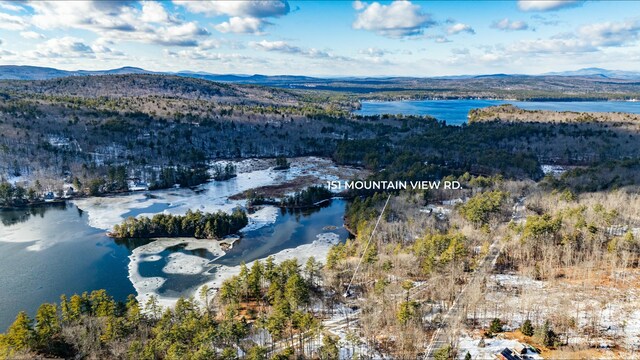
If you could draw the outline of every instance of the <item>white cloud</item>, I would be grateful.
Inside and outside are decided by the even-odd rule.
[[[366,6],[367,5],[362,2],[363,1],[358,0],[354,1],[352,5],[355,10],[358,11],[363,10]]]
[[[627,46],[637,42],[640,38],[640,21],[625,21],[623,22],[608,22],[591,24],[578,28],[575,33],[561,33],[547,39],[523,40],[516,42],[510,47],[510,51],[518,53],[537,54],[567,54],[591,52],[595,52],[604,48]]]
[[[370,47],[359,51],[360,54],[372,57],[381,57],[389,53],[389,51],[383,49],[372,47]]]
[[[284,41],[273,41],[263,40],[259,42],[251,42],[250,45],[254,48],[267,51],[275,51],[287,53],[302,53],[302,49],[299,47],[291,45]]]
[[[21,30],[25,29],[28,25],[26,21],[22,17],[18,16],[11,15],[4,13],[0,13],[0,29],[11,30]]]
[[[507,18],[502,19],[494,21],[491,26],[492,28],[505,31],[519,31],[528,29],[528,24],[523,21],[512,21]]]
[[[574,7],[582,5],[583,1],[571,0],[519,0],[518,5],[519,9],[523,11],[553,11],[561,9],[566,8]]]
[[[422,34],[423,29],[433,25],[430,15],[423,12],[420,6],[412,4],[410,1],[402,0],[397,0],[388,5],[383,5],[377,2],[369,4],[358,4],[355,8],[360,8],[357,13],[356,19],[352,25],[354,29],[359,29],[371,31],[384,36],[396,38]]]
[[[290,7],[288,1],[243,1],[239,0],[237,1],[174,1],[174,3],[183,6],[189,11],[195,13],[202,13],[211,16],[220,16],[225,15],[230,17],[228,21],[223,22],[215,26],[216,30],[225,33],[239,33],[259,35],[263,34],[263,27],[272,24],[264,19],[267,18],[273,18],[287,15],[290,11]]]
[[[213,16],[225,15],[230,16],[263,18],[270,17],[277,17],[285,15],[290,12],[290,7],[287,1],[245,1],[239,0],[235,1],[190,1],[174,1],[174,3],[185,7],[189,12],[200,13]]]
[[[333,54],[326,51],[320,50],[313,48],[306,49],[297,46],[291,45],[284,41],[273,41],[263,40],[259,42],[250,42],[249,45],[256,49],[267,51],[301,55],[311,58],[318,59],[330,59],[344,61],[349,61],[353,59],[347,57],[339,56]]]
[[[475,34],[475,32],[473,28],[469,25],[462,23],[457,23],[452,25],[447,28],[447,34],[452,35],[458,34],[464,32],[471,34]]]
[[[263,33],[263,27],[269,23],[263,20],[257,18],[249,17],[231,17],[228,21],[219,24],[215,26],[215,29],[223,33],[232,33],[249,34],[253,34],[258,35]]]
[[[7,10],[13,11],[15,12],[19,12],[24,10],[25,9],[17,5],[11,3],[7,1],[0,1],[0,8]]]
[[[448,43],[452,42],[452,41],[445,37],[441,36],[437,37],[435,39],[436,44],[437,43]]]
[[[209,60],[225,62],[232,62],[240,60],[246,60],[250,58],[237,54],[216,53],[196,48],[197,49],[188,49],[177,51],[172,51],[165,49],[164,54],[167,56],[175,58],[195,60]]]
[[[149,1],[144,1],[142,4],[142,12],[140,18],[143,22],[150,23],[158,23],[162,24],[177,23],[178,21],[169,15],[165,9],[160,3]]]
[[[0,59],[4,58],[5,57],[9,57],[14,55],[16,54],[12,52],[7,50],[1,49],[0,50]]]
[[[33,31],[22,31],[24,32],[20,32],[20,34],[23,38],[30,39],[44,39],[45,37],[44,35]]]
[[[510,52],[539,55],[550,54],[563,54],[589,52],[597,51],[597,48],[587,41],[580,39],[553,39],[523,40],[516,42],[509,47]]]
[[[182,22],[170,16],[160,3],[143,3],[141,10],[137,9],[132,2],[94,1],[77,2],[55,1],[47,2],[36,1],[28,3],[34,12],[32,23],[39,28],[48,29],[80,29],[92,31],[102,37],[114,40],[135,41],[172,46],[197,46],[199,39],[210,35],[208,31],[193,21],[189,22]]]
[[[597,23],[584,26],[578,29],[578,35],[585,40],[587,39],[595,46],[603,46],[607,47],[616,46],[622,46],[635,41],[638,40],[640,33],[640,21],[612,22]]]
[[[81,39],[72,37],[65,37],[61,38],[53,38],[37,45],[36,50],[32,53],[33,57],[48,58],[75,58],[86,57],[91,58],[95,57],[95,53],[92,48],[84,43]]]

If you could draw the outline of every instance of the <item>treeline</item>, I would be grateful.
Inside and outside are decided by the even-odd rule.
[[[378,217],[381,209],[386,197],[383,193],[376,193],[372,196],[368,197],[355,197],[352,201],[347,204],[345,212],[345,225],[350,232],[356,233],[368,223]]]
[[[633,228],[638,206],[635,193],[609,193],[605,195],[588,194],[576,195],[567,191],[534,196],[527,200],[527,209],[532,212],[523,224],[512,223],[510,227],[514,234],[514,240],[508,244],[498,263],[502,267],[509,269],[517,269],[537,279],[542,280],[564,276],[568,267],[577,267],[570,276],[587,276],[589,269],[585,264],[596,264],[596,266],[608,266],[621,271],[630,267],[636,267],[640,260],[640,241]]]
[[[255,261],[250,269],[242,264],[240,274],[225,281],[214,299],[209,297],[210,289],[205,286],[199,294],[205,306],[191,298],[178,300],[173,308],[163,309],[154,295],[144,304],[139,304],[134,296],[130,295],[125,303],[116,302],[104,289],[69,297],[61,296],[59,304],[51,303],[42,304],[33,319],[22,311],[4,334],[0,334],[0,358],[84,358],[152,360],[172,359],[205,360],[213,359],[228,360],[241,358],[251,360],[312,358],[317,359],[338,359],[338,337],[324,333],[320,318],[311,308],[312,301],[319,299],[318,286],[321,280],[322,264],[311,258],[302,266],[294,259],[277,264],[271,256],[265,262]]]
[[[322,264],[318,262],[311,256],[302,269],[295,258],[286,260],[279,264],[275,263],[273,257],[268,257],[265,262],[255,261],[250,268],[242,264],[239,275],[233,277],[225,281],[220,288],[219,297],[223,307],[223,312],[234,314],[246,311],[249,316],[248,320],[257,320],[257,327],[266,330],[274,342],[283,342],[288,347],[297,351],[290,350],[290,358],[295,358],[296,353],[300,359],[312,354],[311,341],[322,333],[322,325],[320,320],[314,316],[310,309],[313,297],[321,295],[318,287],[321,281],[322,271]],[[320,347],[320,353],[337,353],[337,348],[334,344],[332,349]]]
[[[236,233],[248,224],[248,219],[246,214],[243,210],[237,209],[231,214],[220,211],[213,213],[204,213],[200,211],[194,211],[189,210],[184,216],[167,214],[156,214],[152,218],[144,217],[137,218],[131,217],[125,220],[120,224],[115,226],[110,236],[118,238],[142,238],[165,237],[190,237],[210,239],[221,238],[228,235]]]
[[[22,206],[34,201],[39,200],[35,190],[31,189],[28,190],[18,185],[13,185],[7,182],[0,182],[0,207],[11,207]]]
[[[177,184],[183,187],[190,187],[199,185],[209,181],[209,176],[207,166],[200,166],[190,167],[178,166],[174,167],[170,166],[168,167],[163,167],[156,180],[152,181],[150,188],[155,189],[169,188]]]
[[[323,186],[312,186],[297,192],[294,194],[283,198],[280,203],[280,206],[290,208],[302,208],[316,206],[320,202],[325,201],[332,198],[333,193]]]
[[[217,181],[222,181],[230,179],[237,176],[236,173],[236,167],[232,163],[228,163],[223,166],[219,164],[214,165],[212,169],[213,175],[213,179]]]

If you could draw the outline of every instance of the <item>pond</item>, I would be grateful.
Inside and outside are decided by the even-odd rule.
[[[296,165],[288,172],[277,172],[268,169],[245,172],[226,182],[212,182],[196,189],[175,189],[108,197],[79,199],[68,203],[25,209],[0,211],[0,332],[4,332],[19,311],[24,310],[32,317],[42,302],[58,302],[61,294],[70,295],[104,288],[118,300],[124,300],[130,294],[137,294],[140,301],[150,294],[156,294],[164,304],[171,304],[177,297],[193,295],[198,286],[213,280],[220,281],[236,272],[239,264],[275,255],[277,259],[296,258],[303,262],[305,256],[315,255],[321,261],[331,245],[347,238],[348,232],[342,227],[346,201],[335,199],[324,207],[306,211],[284,212],[272,206],[267,206],[249,215],[250,223],[242,232],[242,237],[229,249],[223,249],[217,241],[184,239],[138,240],[117,241],[106,236],[106,231],[127,216],[150,215],[160,212],[182,214],[189,209],[206,211],[229,210],[244,203],[240,200],[229,200],[230,195],[258,186],[269,185],[290,180],[320,168],[329,169],[333,164],[316,161],[302,167]]]

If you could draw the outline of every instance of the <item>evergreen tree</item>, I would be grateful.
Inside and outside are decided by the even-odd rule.
[[[338,338],[329,334],[325,334],[322,340],[322,344],[318,350],[318,355],[321,360],[337,360],[339,357]]]
[[[11,324],[6,333],[5,341],[9,348],[14,351],[21,351],[30,349],[34,346],[36,338],[35,332],[33,328],[33,320],[29,318],[27,314],[22,311],[17,316],[14,322]]]
[[[450,345],[447,345],[439,349],[434,352],[434,359],[437,360],[449,360],[453,358],[453,350]]]
[[[534,334],[534,338],[539,342],[545,346],[550,347],[554,346],[557,336],[553,330],[550,321],[546,320],[543,325],[536,328]]]
[[[494,318],[491,323],[489,328],[489,332],[492,334],[503,332],[503,329],[501,320],[498,318]]]
[[[40,306],[36,315],[36,337],[40,346],[49,348],[52,342],[52,339],[60,333],[61,329],[57,313],[57,306],[54,304],[49,304],[45,303]]]
[[[528,319],[526,319],[523,323],[521,327],[520,326],[520,330],[524,336],[533,336],[534,334],[534,329],[530,320]]]

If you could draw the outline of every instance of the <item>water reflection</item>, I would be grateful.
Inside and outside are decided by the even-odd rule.
[[[17,209],[8,209],[0,210],[0,220],[3,226],[10,226],[26,222],[32,217],[38,216],[43,219],[46,212],[54,210],[66,210],[68,205],[65,201],[60,203],[45,204],[37,206]],[[82,215],[82,210],[78,209],[80,218]]]

